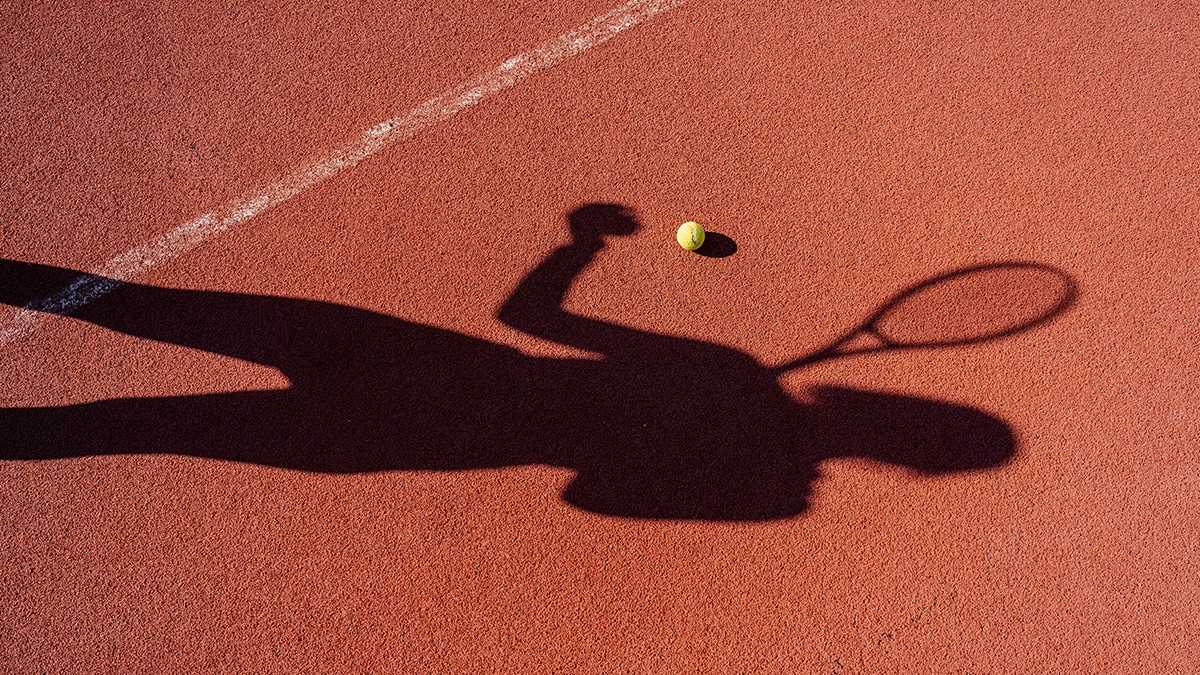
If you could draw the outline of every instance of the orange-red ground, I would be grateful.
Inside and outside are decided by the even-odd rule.
[[[931,475],[863,457],[823,458],[802,512],[763,520],[615,516],[563,498],[576,473],[543,457],[494,468],[333,472],[208,458],[195,447],[128,454],[21,460],[17,441],[0,437],[0,671],[9,672],[1193,672],[1200,669],[1199,358],[1200,308],[1200,16],[1190,4],[967,5],[722,3],[693,0],[408,140],[137,280],[148,286],[298,298],[351,307],[512,347],[525,356],[596,361],[596,354],[509,327],[497,315],[518,284],[569,237],[566,214],[587,202],[616,202],[637,211],[639,232],[611,239],[569,289],[565,309],[597,320],[736,349],[769,366],[787,362],[842,335],[902,288],[951,270],[998,261],[1025,260],[1069,273],[1080,292],[1075,304],[1043,326],[986,344],[828,360],[783,376],[782,387],[801,405],[831,387],[979,411],[1011,432],[1013,457],[999,466]],[[85,271],[354,139],[364,130],[612,8],[592,0],[580,3],[304,3],[261,9],[198,1],[138,10],[85,2],[6,8],[0,22],[0,258]],[[53,316],[29,338],[0,350],[0,403],[6,411],[125,399],[289,388],[289,377],[260,363]],[[737,242],[733,256],[707,259],[678,249],[674,228],[694,219]]]

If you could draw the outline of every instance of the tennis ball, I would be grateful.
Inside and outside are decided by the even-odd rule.
[[[705,238],[705,233],[703,228],[700,224],[690,221],[682,224],[677,232],[677,241],[681,247],[687,250],[692,251],[696,250],[703,245]]]

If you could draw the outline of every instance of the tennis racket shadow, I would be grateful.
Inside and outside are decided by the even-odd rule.
[[[897,293],[863,322],[822,348],[774,368],[774,372],[779,375],[834,359],[867,354],[973,345],[1012,336],[1046,324],[1070,308],[1078,297],[1078,287],[1068,274],[1051,266],[1032,262],[1008,261],[963,268],[921,282]]]

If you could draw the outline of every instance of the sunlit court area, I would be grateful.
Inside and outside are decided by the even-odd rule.
[[[68,2],[0,7],[0,673],[1200,673],[1200,117],[1200,12],[1188,3],[734,3],[698,0],[456,2]]]

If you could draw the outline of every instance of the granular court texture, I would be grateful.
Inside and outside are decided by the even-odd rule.
[[[1200,15],[1192,6],[1118,3],[967,5],[668,2],[503,89],[485,91],[451,114],[130,277],[111,281],[105,265],[328,158],[367,132],[510,62],[615,10],[604,2],[299,3],[243,8],[203,0],[147,7],[67,2],[0,12],[0,333],[36,314],[36,325],[0,346],[0,672],[828,673],[1189,672],[1200,671],[1198,562],[1200,308]],[[880,332],[951,331],[952,337],[898,350],[860,333],[845,354],[822,350],[879,315]],[[42,302],[84,276],[111,291],[69,311]],[[710,239],[697,254],[680,249],[673,233],[687,219],[705,224]]]

